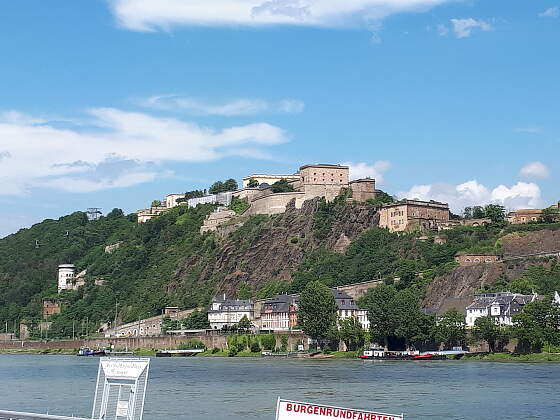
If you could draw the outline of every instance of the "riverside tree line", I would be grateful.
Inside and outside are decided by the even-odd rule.
[[[441,344],[446,348],[465,345],[471,340],[487,341],[490,351],[502,350],[512,338],[518,339],[520,344],[519,348],[534,352],[541,352],[544,346],[560,346],[560,307],[547,298],[529,303],[524,307],[523,311],[513,317],[514,326],[497,326],[489,317],[482,317],[476,320],[470,336],[467,332],[464,315],[453,308],[440,316],[423,313],[420,303],[420,296],[411,289],[399,290],[392,285],[383,284],[371,290],[360,300],[359,305],[367,310],[370,323],[370,331],[364,331],[356,318],[337,319],[337,306],[330,289],[320,282],[316,281],[307,284],[301,295],[299,303],[298,324],[304,333],[317,340],[320,345],[328,346],[342,339],[349,350],[355,350],[371,342],[387,347],[390,341],[399,340],[407,349],[412,346],[423,348]]]

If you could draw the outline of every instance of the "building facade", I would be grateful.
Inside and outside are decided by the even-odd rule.
[[[137,222],[140,223],[144,223],[150,220],[155,217],[159,216],[162,213],[167,210],[167,208],[162,206],[158,206],[160,207],[152,207],[145,209],[138,210],[136,213],[137,215]]]
[[[245,315],[250,321],[254,321],[254,304],[253,300],[227,299],[225,295],[223,296],[214,298],[210,306],[208,313],[208,320],[212,329],[221,329],[224,327],[230,327],[238,323]]]
[[[508,222],[515,225],[522,224],[535,223],[539,221],[542,215],[542,209],[521,209],[509,213],[507,217]]]
[[[294,329],[297,324],[297,296],[287,295],[278,295],[266,300],[262,306],[260,315],[261,321],[260,330],[277,331],[288,331]]]
[[[61,312],[61,308],[59,302],[55,299],[44,298],[43,301],[42,316],[44,320],[48,319],[51,315],[57,314]]]
[[[496,263],[500,262],[500,256],[493,254],[458,254],[455,256],[455,260],[459,265],[464,266],[474,265],[482,263],[489,264]]]
[[[369,320],[367,316],[367,310],[358,308],[353,298],[345,292],[340,290],[335,289],[331,289],[334,298],[338,308],[337,315],[339,320],[341,320],[352,317],[358,319],[359,322],[363,329],[369,329],[370,325]]]
[[[294,202],[295,208],[300,209],[305,201],[318,197],[323,198],[327,201],[331,201],[339,195],[344,187],[352,190],[352,201],[364,201],[377,195],[375,187],[375,180],[369,178],[349,182],[349,167],[344,165],[326,164],[312,164],[301,166],[296,174],[288,178],[282,175],[266,175],[271,177],[270,181],[283,178],[288,180],[294,191],[279,193],[273,193],[266,183],[261,184],[259,188],[245,188],[235,192],[235,196],[248,199],[250,206],[246,214],[276,214],[285,212],[289,203]],[[248,180],[255,175],[244,178]]]
[[[513,325],[512,319],[514,315],[522,311],[523,307],[528,303],[532,302],[538,298],[537,294],[529,295],[525,295],[506,292],[501,293],[476,294],[473,303],[467,306],[465,321],[467,327],[474,327],[476,319],[483,317],[489,317],[496,325]]]
[[[181,199],[184,199],[185,195],[184,193],[180,194],[181,193],[175,193],[171,194],[167,194],[164,201],[165,205],[167,209],[173,208],[179,205],[181,203],[177,201]]]
[[[355,180],[349,182],[349,186],[352,191],[352,200],[360,202],[364,202],[370,199],[375,198],[378,192],[376,189],[375,179],[367,178]]]
[[[386,228],[393,232],[403,232],[419,228],[428,229],[437,229],[438,224],[446,222],[450,220],[450,213],[448,204],[432,201],[407,200],[403,200],[393,204],[384,205],[380,211],[380,218],[379,227]]]

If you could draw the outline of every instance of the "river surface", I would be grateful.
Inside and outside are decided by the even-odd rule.
[[[144,414],[144,420],[190,419],[195,420],[231,420],[240,419],[273,420],[277,397],[354,408],[359,408],[397,414],[403,412],[406,419],[560,419],[560,364],[537,363],[503,363],[464,361],[419,361],[309,360],[242,358],[152,358]],[[91,412],[99,359],[52,355],[0,355],[0,409],[87,417]]]

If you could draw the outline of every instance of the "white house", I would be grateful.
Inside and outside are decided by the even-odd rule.
[[[498,325],[513,325],[512,319],[514,315],[522,311],[523,307],[528,303],[532,302],[538,298],[537,294],[529,295],[525,295],[507,292],[501,293],[490,293],[475,295],[475,299],[473,303],[466,308],[466,315],[465,322],[467,327],[473,327],[476,320],[481,317],[489,317]]]
[[[357,318],[361,325],[363,329],[369,330],[370,324],[369,320],[367,316],[367,310],[358,308],[358,307],[355,303],[353,298],[345,292],[335,289],[331,289],[332,294],[335,299],[338,309],[337,315],[340,320],[352,317]]]
[[[254,321],[254,304],[252,300],[227,299],[225,295],[222,297],[215,297],[212,302],[208,314],[208,320],[212,329],[220,329],[225,326],[232,326],[238,323],[245,315],[250,321]]]

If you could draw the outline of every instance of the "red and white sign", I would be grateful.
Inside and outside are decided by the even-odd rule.
[[[344,420],[403,420],[403,415],[397,415],[345,408],[315,404],[312,403],[300,402],[278,399],[276,420]]]

